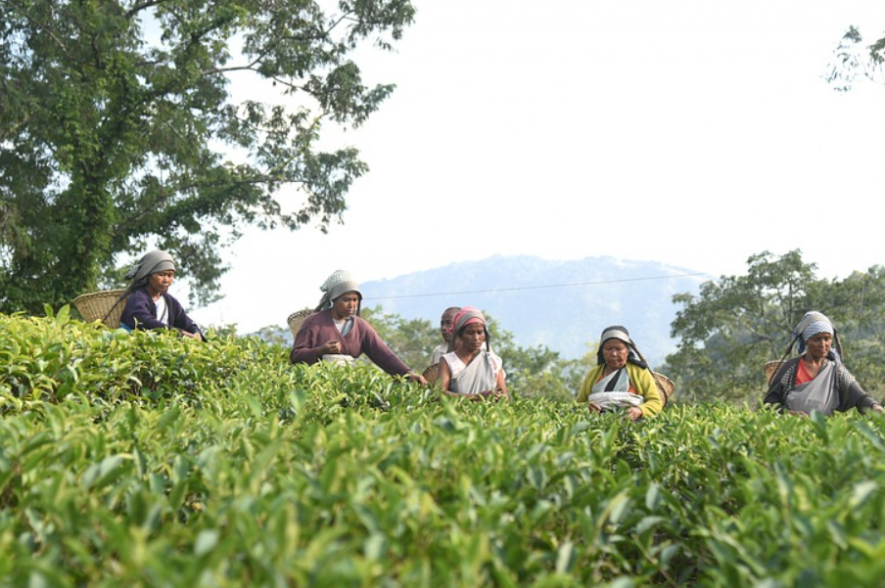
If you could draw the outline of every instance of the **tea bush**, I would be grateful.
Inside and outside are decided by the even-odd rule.
[[[64,309],[50,318],[0,317],[0,586],[619,586],[874,586],[885,576],[885,473],[885,423],[878,418],[852,414],[802,419],[722,405],[675,406],[653,421],[634,424],[612,415],[593,417],[574,403],[521,399],[495,404],[461,402],[389,377],[372,367],[289,366],[286,349],[250,339],[220,337],[205,343],[148,333],[120,335],[70,319]]]

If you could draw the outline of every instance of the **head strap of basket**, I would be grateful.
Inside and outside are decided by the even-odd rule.
[[[319,287],[323,294],[320,301],[315,310],[317,312],[332,308],[334,301],[342,295],[350,292],[354,292],[358,295],[360,302],[356,314],[360,315],[362,296],[359,285],[346,270],[337,270],[325,280],[325,282]]]

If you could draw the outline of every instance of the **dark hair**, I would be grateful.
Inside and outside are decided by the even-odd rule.
[[[456,313],[460,311],[462,307],[453,306],[445,309],[441,316],[441,317],[444,316],[449,313]]]

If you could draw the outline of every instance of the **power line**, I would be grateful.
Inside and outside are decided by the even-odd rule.
[[[384,300],[444,296],[476,294],[515,291],[560,288],[630,282],[662,280],[667,279],[704,276],[713,277],[709,274],[701,272],[696,273],[678,274],[663,276],[618,279],[558,284],[554,284],[531,286],[519,286],[500,288],[476,290],[435,293],[413,294],[398,295],[378,297],[372,297],[373,300]]]

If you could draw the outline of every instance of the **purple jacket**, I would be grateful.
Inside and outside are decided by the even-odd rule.
[[[331,309],[313,314],[306,318],[296,336],[290,358],[291,363],[304,363],[311,365],[322,359],[318,355],[318,349],[331,340],[338,340],[342,346],[342,353],[356,358],[364,353],[379,367],[390,375],[407,375],[411,370],[389,348],[380,338],[369,323],[357,316],[354,317],[354,325],[344,338],[337,328],[331,316]]]
[[[162,294],[166,301],[171,327],[155,318],[156,310],[156,305],[146,288],[139,288],[132,293],[127,300],[121,318],[121,324],[132,330],[136,329],[148,330],[173,328],[190,333],[202,332],[197,324],[189,318],[178,301],[168,293]]]

